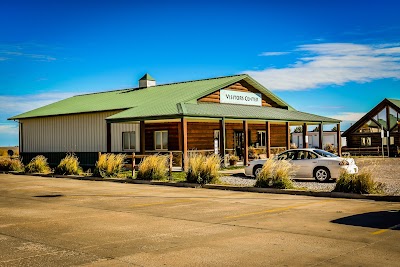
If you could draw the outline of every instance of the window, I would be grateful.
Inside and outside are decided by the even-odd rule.
[[[312,159],[316,159],[318,156],[310,151],[307,151],[299,150],[297,156],[296,160]]]
[[[155,131],[154,136],[155,134],[155,150],[167,150],[168,148],[168,131],[164,130],[166,131]]]
[[[257,131],[258,140],[259,146],[265,147],[266,145],[266,131]]]
[[[297,152],[295,151],[287,151],[289,152],[285,152],[277,156],[278,160],[292,160],[296,158],[297,156]]]
[[[366,147],[371,146],[372,143],[371,138],[372,137],[361,137],[361,146]]]
[[[136,135],[134,131],[130,132],[123,132],[122,134],[123,146],[123,150],[134,150],[136,146]]]

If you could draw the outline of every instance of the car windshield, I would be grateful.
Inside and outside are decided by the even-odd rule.
[[[321,156],[326,157],[338,157],[338,156],[332,153],[322,150],[313,150],[314,152]]]

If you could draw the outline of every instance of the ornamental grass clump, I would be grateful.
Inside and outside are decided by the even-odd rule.
[[[25,172],[30,173],[50,173],[51,171],[51,170],[47,162],[47,158],[42,155],[37,155],[39,156],[34,157],[30,162],[25,168]]]
[[[5,172],[12,171],[24,171],[24,166],[20,159],[18,158],[13,159],[9,157],[0,157],[0,171],[7,171]]]
[[[125,155],[123,154],[101,154],[98,161],[97,160],[93,174],[93,175],[99,177],[116,177],[120,174],[122,170],[124,165]]]
[[[138,165],[137,179],[148,180],[163,180],[167,179],[168,164],[169,156],[167,155],[152,155],[144,158],[142,162]]]
[[[66,175],[77,175],[82,173],[83,171],[81,167],[79,166],[79,162],[78,157],[74,154],[67,154],[67,156],[61,160],[60,164],[55,168],[54,172],[55,174]]]
[[[336,182],[336,185],[333,191],[336,192],[354,193],[361,194],[376,194],[383,193],[384,184],[374,181],[371,171],[365,170],[355,174],[350,174],[343,171]]]
[[[264,164],[260,172],[256,178],[256,182],[255,187],[270,188],[286,189],[290,189],[295,188],[291,179],[295,173],[293,165],[289,162],[284,160],[274,160],[273,158],[269,158]]]
[[[214,155],[205,156],[201,154],[192,153],[189,158],[189,166],[188,171],[186,175],[186,180],[189,182],[202,184],[211,183],[219,183],[219,176],[218,172],[220,168],[221,161],[218,155],[212,154]]]

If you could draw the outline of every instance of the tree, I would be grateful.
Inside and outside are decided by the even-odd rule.
[[[314,132],[319,132],[319,126],[317,126],[311,131]]]
[[[337,127],[335,126],[330,130],[333,131],[337,131]]]
[[[294,130],[293,132],[296,133],[302,133],[302,127],[301,126],[297,126]]]

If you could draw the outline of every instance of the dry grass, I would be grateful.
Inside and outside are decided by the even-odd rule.
[[[8,150],[12,150],[14,154],[12,155],[17,156],[19,155],[19,151],[18,147],[0,147],[0,156],[1,156],[5,157],[10,155],[8,155]]]
[[[118,177],[118,176],[121,172],[124,165],[125,155],[123,154],[101,154],[99,159],[96,163],[93,175],[99,177]]]
[[[191,182],[202,184],[211,183],[219,183],[219,176],[218,172],[220,168],[221,161],[218,155],[212,154],[214,155],[205,156],[201,154],[191,153],[189,157],[189,167],[188,171],[186,175],[186,181]]]
[[[0,171],[24,171],[24,166],[22,162],[21,162],[19,158],[1,157],[0,158]]]
[[[25,168],[25,172],[30,173],[50,173],[51,171],[51,170],[47,162],[47,158],[42,155],[37,155],[39,156],[34,157],[30,162]]]
[[[138,165],[137,179],[150,180],[163,180],[167,179],[167,172],[169,157],[169,155],[152,155],[143,159],[143,161]]]
[[[381,183],[375,181],[372,177],[372,172],[364,170],[356,174],[349,174],[345,172],[341,173],[336,183],[335,189],[332,191],[338,192],[355,193],[362,194],[366,194],[383,193],[383,189],[384,185]]]
[[[67,156],[61,160],[60,164],[55,168],[54,173],[64,175],[77,175],[82,173],[83,171],[81,167],[79,166],[79,162],[78,157],[74,154],[67,154]]]
[[[294,170],[293,166],[290,162],[283,160],[274,160],[272,157],[265,162],[261,171],[256,178],[256,182],[255,187],[261,187],[266,188],[270,187],[273,188],[288,189],[295,188],[291,179],[294,175]]]

